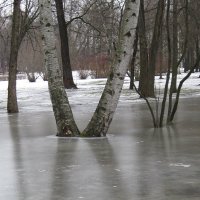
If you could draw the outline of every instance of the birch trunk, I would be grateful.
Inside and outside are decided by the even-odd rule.
[[[124,81],[124,78],[126,74],[128,66],[131,60],[133,52],[133,47],[135,36],[138,18],[139,10],[140,0],[127,0],[125,3],[125,7],[121,31],[114,61],[112,68],[102,95],[98,105],[94,114],[91,120],[86,128],[81,135],[82,136],[96,137],[105,136],[108,130],[110,124],[113,118],[114,112],[115,112],[120,95]]]
[[[42,37],[43,43],[43,47],[45,59],[45,66],[47,70],[49,90],[53,108],[54,114],[56,120],[57,126],[57,132],[58,130],[57,136],[66,137],[75,136],[79,136],[79,131],[74,120],[73,116],[65,90],[62,78],[61,68],[60,67],[58,61],[56,49],[55,36],[53,26],[53,22],[51,6],[51,0],[39,0],[40,10],[40,18]]]

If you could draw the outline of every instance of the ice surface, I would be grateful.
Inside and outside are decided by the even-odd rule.
[[[7,82],[0,82],[0,146],[0,200],[75,200],[80,199],[95,200],[199,200],[200,194],[200,159],[199,155],[200,149],[199,121],[200,117],[199,94],[199,73],[194,73],[184,86],[182,97],[175,119],[175,123],[161,129],[153,129],[150,115],[147,107],[143,100],[138,100],[138,95],[134,92],[128,90],[128,78],[126,78],[124,88],[118,107],[106,138],[100,139],[68,139],[55,137],[56,133],[56,125],[52,111],[46,82],[39,80],[35,83],[30,83],[25,80],[17,81],[20,114],[6,114]],[[103,89],[106,79],[94,80],[76,80],[79,90],[67,90],[76,121],[81,130],[90,119]],[[160,82],[160,88],[164,87],[163,80],[156,78],[156,83]]]

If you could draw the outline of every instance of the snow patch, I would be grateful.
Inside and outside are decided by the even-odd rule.
[[[175,167],[181,167],[188,168],[192,166],[190,164],[176,163],[172,163],[168,166]]]
[[[48,83],[40,78],[39,77],[35,83],[31,83],[27,80],[17,80],[17,93],[20,113],[27,112],[52,112],[52,108],[49,94],[48,89]],[[80,80],[78,77],[77,72],[73,72],[75,80],[74,80],[77,85],[78,90],[72,89],[66,90],[73,111],[74,106],[79,107],[80,113],[84,113],[89,110],[89,112],[93,112],[97,105],[106,82],[106,79],[92,79]],[[184,82],[181,93],[181,98],[185,98],[193,96],[200,95],[200,77],[200,72],[196,73],[193,73],[189,79],[185,82]],[[138,98],[138,94],[133,90],[129,90],[129,79],[130,78],[126,77],[124,83],[122,92],[120,98],[119,103],[127,105],[127,104],[144,103],[144,100]],[[7,112],[7,95],[8,81],[0,81],[0,113],[2,114]],[[167,77],[163,76],[164,79],[159,79],[159,76],[155,76],[155,82],[157,91],[157,95],[159,95],[161,99],[165,83]],[[177,84],[187,74],[183,73],[178,75]],[[138,88],[138,80],[135,83]],[[90,109],[87,109],[89,105]],[[155,101],[154,100],[149,101]]]

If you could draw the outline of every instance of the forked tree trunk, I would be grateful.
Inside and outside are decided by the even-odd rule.
[[[7,113],[17,113],[18,111],[18,107],[16,89],[16,83],[17,65],[17,61],[19,46],[19,38],[20,20],[20,8],[21,0],[14,0],[14,7],[12,23],[11,43],[11,47],[9,63],[9,73],[8,92]]]
[[[55,36],[53,26],[53,22],[51,6],[51,0],[39,0],[40,12],[40,18],[42,37],[43,45],[45,60],[45,66],[47,70],[49,90],[53,108],[55,118],[56,120],[58,134],[57,135],[62,137],[73,136],[79,136],[79,131],[74,120],[72,112],[69,103],[65,90],[62,78],[62,74],[59,65],[57,56],[56,47]]]
[[[80,136],[88,136],[92,137],[97,136],[95,137],[105,136],[108,130],[110,124],[113,118],[114,112],[115,112],[120,95],[124,81],[125,76],[133,53],[133,47],[135,36],[139,12],[140,0],[127,0],[125,3],[125,8],[124,13],[119,40],[113,65],[110,72],[107,82],[100,100],[95,112],[91,120],[86,128]]]
[[[115,57],[115,60],[108,79],[103,93],[98,106],[88,126],[80,136],[105,136],[113,117],[114,112],[115,112],[121,91],[123,84],[125,75],[132,56],[133,50],[133,46],[135,34],[137,23],[140,0],[127,0],[126,3],[123,20],[121,33],[118,46]],[[51,11],[51,1],[47,0],[39,0],[40,5],[40,9],[42,32],[42,37],[44,45],[45,63],[48,73],[49,85],[49,89],[52,103],[58,131],[58,136],[79,136],[79,131],[74,121],[70,106],[64,88],[61,75],[61,70],[60,70],[56,53],[55,40],[52,23],[53,21]]]

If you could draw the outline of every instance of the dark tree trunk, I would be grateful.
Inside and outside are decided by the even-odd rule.
[[[194,70],[197,66],[200,61],[200,55],[197,55],[196,62],[190,69],[186,76],[181,80],[178,87],[176,96],[172,111],[170,114],[171,115],[167,117],[169,117],[168,122],[172,122],[173,120],[178,107],[179,100],[181,89],[183,85],[183,84],[190,76]]]
[[[134,73],[135,69],[135,64],[136,58],[138,47],[138,27],[136,31],[136,36],[133,47],[134,51],[133,49],[133,54],[131,62],[130,71],[131,72],[130,75],[130,85],[129,89],[131,89],[131,91],[134,87],[134,75],[135,77]]]
[[[165,85],[163,98],[162,103],[160,115],[160,120],[159,127],[162,127],[163,125],[163,121],[164,117],[165,109],[167,98],[169,83],[170,76],[171,62],[171,56],[172,58],[171,51],[171,47],[170,30],[169,20],[170,18],[170,0],[167,0],[167,6],[166,21],[167,37],[168,54],[168,69],[166,79]]]
[[[196,56],[198,56],[200,51],[199,48],[199,39],[197,35],[196,44]],[[195,70],[196,72],[200,71],[200,67],[199,64],[200,64],[198,61],[197,66]]]
[[[190,65],[189,56],[189,49],[187,49],[186,55],[184,61],[184,72],[186,73],[189,69],[189,63]]]
[[[163,71],[163,32],[161,35],[160,45],[159,49],[160,47],[160,52],[159,57],[160,55],[159,60],[159,78],[162,79],[163,79],[162,75]]]
[[[9,73],[8,92],[7,113],[17,113],[18,111],[18,107],[16,89],[16,83],[17,65],[17,60],[19,47],[20,41],[19,43],[19,38],[20,20],[20,8],[21,0],[14,0],[14,7],[12,23],[11,43],[11,47],[9,65]]]
[[[171,122],[171,115],[173,111],[172,112],[173,106],[173,93],[176,92],[177,92],[177,95],[176,95],[178,98],[180,91],[181,88],[178,88],[178,90],[174,87],[175,85],[176,79],[174,83],[174,79],[177,77],[177,73],[177,69],[180,63],[185,55],[186,47],[187,49],[188,39],[188,0],[185,0],[185,25],[186,30],[185,35],[185,44],[182,56],[181,57],[179,60],[179,61],[173,59],[177,59],[177,55],[174,55],[172,56],[173,60],[173,64],[176,64],[176,66],[172,66],[172,74],[172,79],[170,88],[169,93],[168,111],[167,119],[167,123]],[[176,48],[177,46],[174,43],[174,39],[176,42],[176,38],[174,38],[178,34],[175,34],[173,33],[173,47],[173,54],[177,52],[174,51],[179,51]],[[173,17],[173,23],[175,20],[175,24],[177,23],[177,16],[175,16],[176,19],[174,19],[174,16]],[[172,28],[174,33],[174,28],[175,28],[175,31],[178,31],[176,30],[177,28],[175,27]],[[177,8],[175,8],[175,13],[177,12]],[[175,0],[174,3],[175,4],[176,4]],[[173,77],[173,76],[175,76],[176,74],[176,77]],[[176,91],[173,90],[176,89]],[[178,5],[173,5],[176,6]],[[176,102],[174,105],[175,106]],[[175,47],[174,46],[175,45]]]
[[[63,80],[65,88],[69,88],[67,89],[73,88],[77,88],[75,84],[74,83],[72,73],[70,58],[69,51],[68,33],[67,30],[66,23],[64,15],[63,1],[61,0],[55,0],[56,6],[57,16],[59,28],[60,37],[61,47],[62,66],[63,72]]]
[[[178,31],[177,27],[178,29],[177,14],[178,14],[177,11],[177,2],[178,4],[177,0],[173,0],[173,44],[172,42],[173,47],[172,62],[172,74],[171,87],[170,89],[172,93],[175,93],[177,89],[177,81],[178,65],[177,67],[178,61]]]
[[[153,97],[155,96],[154,89],[154,83],[155,69],[157,54],[159,46],[160,36],[161,36],[162,28],[164,13],[165,4],[165,0],[159,0],[158,5],[155,21],[154,29],[153,34],[150,50],[149,55],[149,60],[148,77],[148,82],[149,80],[148,87],[148,95],[149,97]]]
[[[140,72],[139,87],[139,91],[142,97],[144,97],[148,96],[148,50],[146,34],[145,20],[144,5],[144,0],[141,0],[140,3],[139,23],[138,26],[139,41],[140,49]]]

